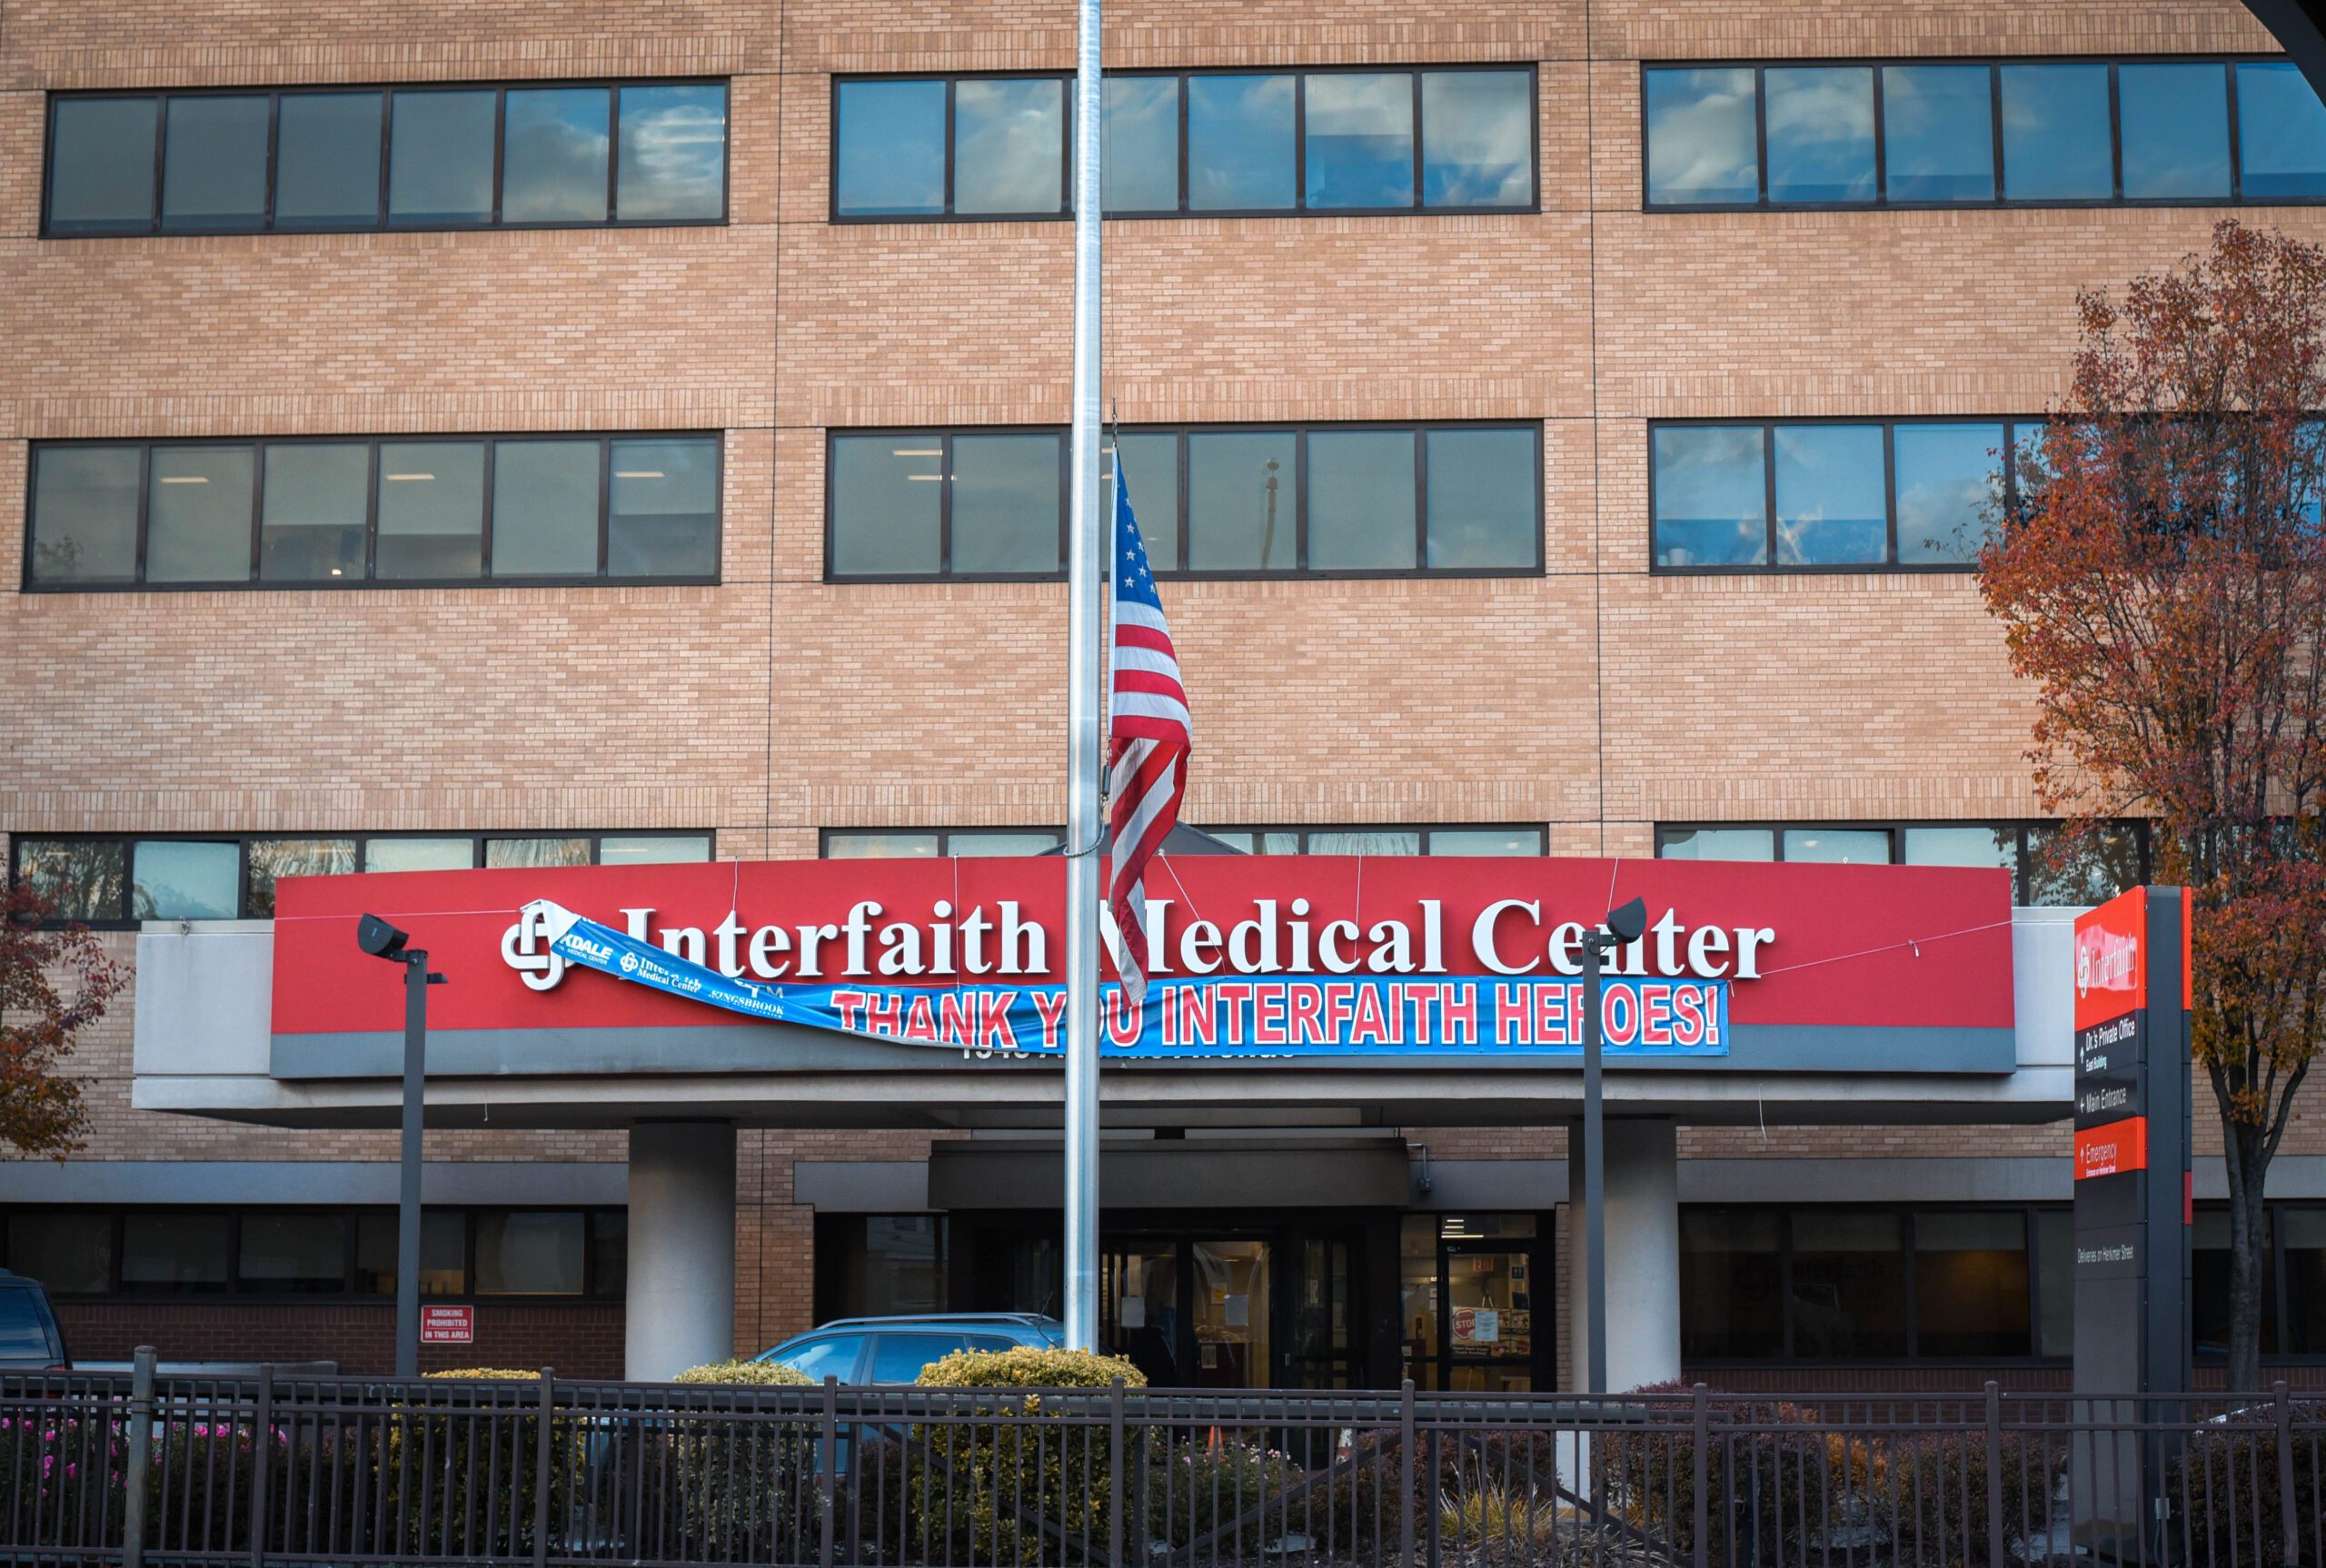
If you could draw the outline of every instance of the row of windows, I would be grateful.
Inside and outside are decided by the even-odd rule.
[[[17,836],[12,845],[15,873],[51,904],[55,918],[106,927],[149,919],[272,918],[277,878],[292,876],[496,868],[651,864],[702,861],[711,858],[711,838],[703,831],[524,836],[412,834],[373,836]]]
[[[43,444],[34,448],[26,582],[36,587],[413,584],[479,581],[714,581],[719,569],[721,441],[711,435],[594,436]]]
[[[65,95],[52,99],[45,233],[57,236],[606,224],[667,224],[723,221],[726,213],[727,87],[720,83],[659,83]]]
[[[2013,501],[2019,464],[2003,461],[2005,453],[2039,450],[2043,425],[2037,422],[1918,421],[1888,422],[1668,423],[1651,427],[1650,504],[1657,569],[1958,567],[1973,562],[1994,521]]]
[[[1651,208],[2033,203],[2284,202],[2326,199],[2326,109],[2295,65],[2280,61],[2181,60],[1779,65],[1645,68],[1643,74],[1645,203]]]
[[[2125,823],[2069,837],[2059,824],[2047,822],[1890,824],[1856,822],[1822,825],[1665,825],[1656,830],[1656,854],[1662,858],[2000,868],[2013,872],[2015,902],[2023,906],[2083,907],[2095,905],[2148,879],[2149,854],[2145,831],[2139,823]]]
[[[1539,425],[1136,430],[1114,437],[1149,560],[1158,572],[1219,575],[1531,571],[1541,566],[1542,486]],[[1057,430],[1001,432],[922,431],[835,433],[829,439],[828,558],[832,579],[1051,576],[1063,570],[1070,477],[1069,441]]]
[[[2073,1321],[2073,1214],[2066,1206],[1991,1208],[1685,1206],[1681,1214],[1682,1355],[1691,1362],[1877,1361],[1913,1358],[2064,1358],[2072,1354]],[[2313,1204],[2269,1204],[2262,1297],[2264,1354],[2326,1356],[2326,1208]],[[2226,1206],[2199,1205],[2192,1236],[2192,1336],[2200,1359],[2226,1355],[2229,1321],[2230,1237]]]
[[[1106,75],[1102,84],[1102,205],[1108,216],[1527,209],[1535,203],[1536,86],[1531,67],[1408,70],[1331,69],[1268,73],[1228,70]],[[1072,213],[1071,78],[1057,74],[845,79],[834,82],[832,214],[835,219],[1063,217]]]
[[[5,1216],[0,1260],[9,1271],[38,1280],[55,1296],[391,1296],[396,1289],[397,1216],[393,1210],[309,1208],[214,1210],[193,1207],[128,1209],[11,1207]],[[420,1290],[429,1296],[621,1296],[626,1289],[626,1211],[620,1209],[429,1208],[422,1214]]]
[[[1448,827],[1257,827],[1201,829],[1206,835],[1244,853],[1278,855],[1539,856],[1545,853],[1546,834],[1543,827],[1495,825]],[[1063,832],[1051,829],[978,829],[915,831],[826,829],[821,836],[821,854],[828,858],[925,858],[1045,854],[1063,845]]]

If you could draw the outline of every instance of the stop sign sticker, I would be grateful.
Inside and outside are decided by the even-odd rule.
[[[473,1339],[473,1307],[466,1305],[432,1305],[423,1307],[421,1326],[422,1343],[446,1344],[471,1344]]]

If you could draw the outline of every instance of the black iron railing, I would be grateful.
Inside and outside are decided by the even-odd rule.
[[[1279,1564],[1487,1568],[1579,1565],[1925,1568],[2084,1563],[2279,1566],[2322,1562],[2326,1410],[2286,1393],[2095,1401],[2054,1395],[1725,1397],[1702,1390],[1615,1396],[1327,1392],[709,1387],[581,1382],[414,1382],[273,1376],[244,1381],[55,1374],[0,1377],[0,1562],[65,1564],[764,1563],[820,1568],[1273,1567]]]

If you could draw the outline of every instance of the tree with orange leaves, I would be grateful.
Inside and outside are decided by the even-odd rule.
[[[84,1146],[87,1117],[77,1082],[59,1071],[79,1033],[97,1022],[123,983],[123,975],[85,926],[49,924],[53,907],[28,880],[0,886],[0,1153],[61,1158]]]
[[[1982,551],[1979,579],[1988,609],[2005,625],[2011,667],[2038,690],[2030,757],[2038,799],[2087,833],[2112,817],[2146,819],[2156,880],[2188,886],[2194,902],[2194,1057],[2212,1088],[2227,1153],[2232,1240],[2230,1387],[2260,1387],[2264,1179],[2326,1028],[2326,532],[2319,511],[2326,456],[2326,251],[2229,220],[2216,225],[2211,253],[2130,283],[2120,303],[2097,291],[2081,295],[2082,339],[2069,391],[2036,449],[2018,453],[2020,506]]]

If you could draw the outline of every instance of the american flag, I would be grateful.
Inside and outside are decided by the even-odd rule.
[[[1109,797],[1113,859],[1109,899],[1121,941],[1119,968],[1126,991],[1134,1004],[1144,1001],[1143,872],[1177,822],[1193,733],[1180,672],[1118,459],[1115,475],[1115,547],[1109,729]]]

